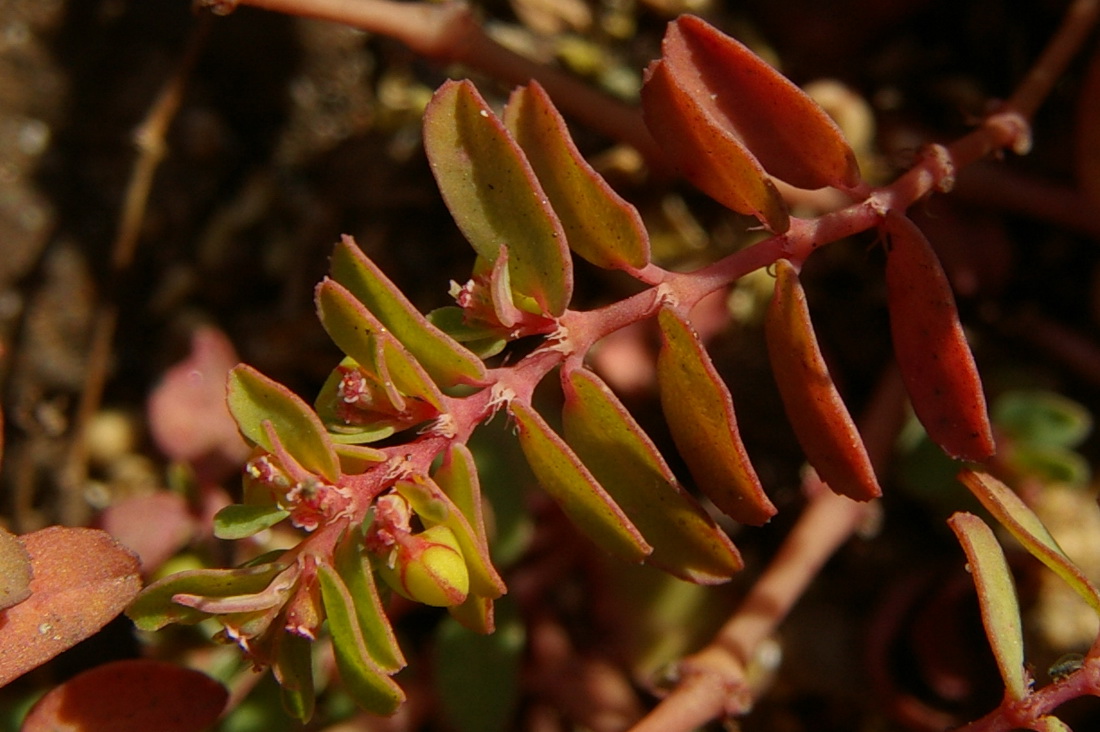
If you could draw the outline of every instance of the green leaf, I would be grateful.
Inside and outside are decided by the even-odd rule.
[[[340,676],[345,688],[358,705],[372,713],[382,715],[392,715],[405,700],[404,692],[385,671],[374,662],[360,626],[354,600],[344,582],[333,568],[320,563],[317,567],[317,575],[320,582],[323,602],[333,642],[333,648]]]
[[[476,633],[483,634],[492,634],[495,630],[494,599],[470,593],[464,602],[458,605],[452,605],[447,608],[450,615],[464,627]]]
[[[387,672],[396,672],[405,666],[406,662],[384,609],[373,575],[359,548],[363,546],[363,531],[356,527],[337,545],[334,555],[335,568],[354,600],[355,612],[368,654],[377,666]]]
[[[515,728],[515,716],[520,696],[520,671],[525,642],[524,627],[511,605],[504,605],[500,626],[494,634],[488,636],[472,632],[453,620],[444,620],[437,629],[434,642],[436,679],[443,715],[458,732],[503,732]]]
[[[1016,493],[991,475],[971,470],[963,470],[957,478],[979,499],[983,505],[1029,552],[1062,578],[1100,615],[1100,593],[1080,569],[1065,553],[1041,521]]]
[[[487,359],[501,352],[509,341],[496,329],[486,326],[466,323],[464,310],[456,306],[447,306],[431,311],[427,317],[431,323],[456,340],[461,342],[479,358]]]
[[[653,550],[630,520],[565,443],[529,405],[514,400],[509,403],[509,410],[516,422],[521,448],[535,476],[542,487],[558,504],[574,524],[604,550],[629,562],[642,562]]]
[[[228,406],[242,433],[247,439],[269,451],[274,449],[262,425],[265,420],[270,422],[284,447],[304,468],[322,476],[333,484],[339,479],[339,463],[334,449],[317,414],[303,401],[286,387],[265,376],[249,366],[242,364],[230,370],[228,389]]]
[[[354,369],[359,368],[360,364],[350,357],[342,360],[338,368],[333,370],[320,389],[315,405],[318,416],[327,430],[329,440],[333,443],[339,457],[340,451],[339,445],[352,445],[358,447],[363,443],[375,442],[393,435],[401,424],[401,420],[389,414],[378,414],[376,419],[360,423],[349,423],[343,420],[336,411],[336,407],[340,400],[339,389],[342,377],[341,369],[346,368]],[[351,453],[343,453],[346,459]]]
[[[649,239],[640,216],[635,208],[619,196],[582,156],[570,136],[564,120],[538,82],[531,82],[529,86],[517,89],[511,96],[505,109],[504,120],[509,130],[524,151],[561,222],[571,249],[590,262],[600,267],[620,269],[641,269],[649,263]]]
[[[635,524],[654,549],[646,561],[683,579],[704,584],[724,582],[743,567],[739,553],[726,535],[680,485],[652,442],[611,391],[590,371],[575,369],[562,376],[565,399],[563,425],[566,439],[593,475]]]
[[[686,179],[709,196],[734,211],[754,216],[774,233],[785,233],[790,225],[788,209],[779,192],[758,161],[738,137],[723,127],[711,112],[678,83],[664,61],[656,61],[647,68],[642,93],[642,108],[647,126]]]
[[[524,297],[532,298],[538,307],[534,314],[562,315],[569,302],[573,286],[572,265],[561,225],[524,154],[470,82],[447,81],[438,89],[424,113],[424,139],[426,152],[441,193],[458,226],[479,255],[494,263],[503,244],[510,248],[510,278],[517,305],[524,307]]]
[[[1016,701],[1024,699],[1029,691],[1024,662],[1022,628],[1018,603],[1012,576],[1002,551],[991,529],[978,517],[968,513],[956,513],[948,521],[963,547],[968,559],[968,567],[976,585],[983,623],[1008,694]]]
[[[662,58],[674,83],[683,89],[706,115],[707,123],[740,140],[770,174],[797,187],[812,189],[828,186],[848,188],[858,185],[861,179],[856,158],[840,130],[826,112],[806,94],[748,48],[695,16],[684,15],[670,24],[662,44]],[[710,130],[710,134],[717,136],[717,130]]]
[[[452,442],[449,446],[440,465],[432,476],[435,483],[452,502],[469,524],[484,552],[488,553],[488,538],[486,532],[480,483],[473,455],[465,444]]]
[[[228,540],[242,539],[253,535],[278,523],[291,514],[277,505],[252,505],[232,504],[223,508],[216,513],[213,520],[214,526],[214,533],[217,538]]]
[[[1080,444],[1092,430],[1092,417],[1085,407],[1057,393],[1038,390],[1018,390],[1005,393],[998,397],[992,409],[993,420],[999,429],[1017,442],[1039,447],[1073,448]]]
[[[172,598],[177,595],[191,595],[215,598],[221,598],[259,593],[265,589],[279,573],[288,568],[285,564],[274,562],[254,566],[230,569],[201,569],[184,571],[162,579],[146,587],[125,612],[141,630],[155,631],[171,623],[193,624],[209,616],[209,614],[175,603]]]
[[[436,382],[443,387],[450,387],[460,384],[485,385],[487,376],[484,365],[479,358],[429,321],[359,248],[350,236],[344,236],[335,249],[331,263],[332,277],[351,292],[413,355]]]
[[[722,511],[741,523],[760,525],[769,520],[777,511],[764,492],[739,436],[731,396],[698,337],[687,322],[671,309],[663,308],[658,317],[662,339],[657,368],[661,404],[677,448],[687,464],[698,487]]]
[[[343,444],[337,442],[334,446],[340,462],[341,470],[344,475],[359,475],[387,459],[386,453],[380,450],[363,445]]]
[[[1012,447],[1002,458],[1012,470],[1024,475],[1036,476],[1045,483],[1057,482],[1080,487],[1086,486],[1090,477],[1090,468],[1087,460],[1077,452],[1054,446],[1032,446],[1026,444]]]
[[[284,632],[278,634],[274,641],[273,673],[279,684],[283,706],[290,715],[303,722],[307,722],[312,716],[315,708],[315,690],[312,671],[312,641],[294,633]]]
[[[765,332],[771,365],[789,421],[808,460],[821,478],[833,491],[863,502],[881,496],[881,490],[862,439],[832,379],[816,339],[805,294],[793,265],[785,258],[776,262],[775,292],[765,318]]]

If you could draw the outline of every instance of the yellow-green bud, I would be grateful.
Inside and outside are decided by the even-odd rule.
[[[390,563],[378,566],[378,575],[398,593],[408,598],[427,605],[442,607],[458,605],[465,601],[469,590],[469,575],[465,560],[457,540],[451,530],[443,525],[437,525],[415,535],[407,534],[401,536],[394,547]]]

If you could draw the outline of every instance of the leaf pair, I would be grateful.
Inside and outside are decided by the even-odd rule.
[[[855,156],[839,129],[818,104],[746,47],[696,17],[685,15],[670,24],[662,44],[662,58],[648,67],[642,92],[642,104],[647,126],[688,180],[719,202],[736,211],[755,216],[771,231],[782,234],[789,226],[789,211],[769,175],[801,188],[830,187],[853,188],[862,182]]]
[[[536,82],[514,92],[500,120],[469,81],[448,81],[437,90],[424,115],[424,144],[437,184],[455,221],[483,262],[480,270],[491,273],[503,253],[507,258],[506,272],[494,271],[489,288],[507,282],[508,298],[519,310],[555,319],[564,312],[572,296],[573,278],[569,247],[598,266],[634,270],[644,267],[649,261],[649,241],[636,211],[609,188],[577,151],[560,116]]]

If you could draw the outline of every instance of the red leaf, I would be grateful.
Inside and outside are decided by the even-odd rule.
[[[141,589],[140,567],[136,556],[103,531],[84,528],[50,527],[21,537],[23,544],[30,556],[34,575],[30,585],[31,595],[23,602],[0,613],[0,685],[5,684],[95,633],[124,609]]]
[[[881,227],[887,243],[886,281],[891,328],[896,358],[916,414],[931,438],[953,457],[976,461],[988,459],[996,451],[980,378],[959,319],[952,291],[938,259],[920,229],[902,214],[891,212],[886,215]]]
[[[135,496],[113,503],[102,512],[98,520],[98,526],[137,554],[141,562],[143,574],[148,577],[184,546],[194,534],[196,529],[196,520],[189,509],[186,500],[178,494],[166,491],[160,491],[147,495]]]
[[[84,672],[50,691],[35,704],[24,721],[22,732],[200,732],[215,722],[225,706],[229,694],[222,685],[202,673],[166,662],[147,660],[125,660],[105,664]]]

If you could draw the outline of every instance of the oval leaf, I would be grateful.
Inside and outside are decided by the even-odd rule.
[[[975,461],[987,460],[996,450],[979,375],[959,319],[952,291],[938,259],[930,244],[916,225],[902,214],[891,212],[884,217],[882,229],[887,245],[886,278],[891,329],[896,358],[915,412],[931,438],[953,457]]]
[[[359,622],[354,600],[344,582],[333,568],[320,564],[317,568],[325,611],[333,641],[332,645],[341,679],[349,695],[364,709],[375,714],[392,715],[405,700],[404,692],[373,659]]]
[[[485,385],[487,377],[485,367],[480,359],[429,321],[359,248],[352,237],[345,235],[335,248],[331,262],[331,276],[355,296],[413,355],[440,387],[452,387],[460,384]]]
[[[593,475],[631,519],[655,550],[646,561],[683,579],[702,584],[724,582],[743,567],[739,553],[727,536],[680,485],[650,439],[611,391],[592,372],[576,369],[563,376],[564,399],[563,424],[566,439]]]
[[[712,117],[710,111],[700,105],[695,95],[675,81],[665,61],[656,61],[647,68],[641,95],[643,113],[649,129],[668,154],[668,158],[691,183],[718,202],[735,211],[754,216],[774,233],[785,233],[790,226],[788,209],[780,194],[758,161],[739,139]]]
[[[69,732],[107,730],[114,732],[202,732],[215,723],[228,701],[228,692],[223,685],[200,672],[167,662],[139,659],[131,659],[107,663],[80,673],[49,692],[37,702],[28,714],[21,729],[25,732]]]
[[[33,576],[30,582],[30,595],[22,602],[0,612],[0,686],[45,662],[93,634],[118,615],[141,589],[140,565],[136,556],[103,531],[84,528],[50,527],[22,536],[20,540],[30,559]]]
[[[679,452],[686,462],[699,489],[722,511],[739,522],[754,525],[765,524],[777,511],[765,494],[746,452],[739,435],[731,396],[698,337],[687,322],[669,308],[663,308],[658,317],[662,339],[657,366],[659,391],[662,408]]]
[[[458,226],[478,254],[493,263],[502,245],[507,245],[510,252],[509,270],[517,304],[531,297],[543,313],[556,317],[563,313],[571,298],[573,283],[572,268],[564,231],[524,154],[470,82],[446,81],[437,91],[424,112],[424,139],[426,152],[441,193]]]
[[[232,504],[223,508],[216,513],[213,520],[215,536],[221,539],[232,540],[249,537],[278,523],[291,514],[277,505],[252,505]]]
[[[968,567],[976,586],[983,623],[1009,696],[1017,701],[1025,698],[1029,691],[1024,662],[1022,628],[1018,603],[1012,576],[1003,553],[991,529],[978,517],[968,513],[957,513],[947,520],[963,547],[968,559]]]
[[[22,602],[31,594],[30,584],[33,577],[33,573],[30,555],[18,537],[0,527],[0,611]]]
[[[988,511],[1034,556],[1045,564],[1071,586],[1096,612],[1100,615],[1100,592],[1073,561],[1068,557],[1041,521],[1016,493],[1000,481],[988,474],[965,469],[957,477],[979,500]]]
[[[805,294],[793,265],[784,258],[776,263],[777,278],[773,297],[766,314],[765,332],[771,365],[788,418],[809,461],[820,477],[833,490],[856,500],[864,501],[881,496],[881,491],[860,435],[833,382],[817,342],[811,321]]]
[[[530,406],[514,400],[509,405],[509,410],[516,422],[521,448],[539,483],[578,528],[604,550],[629,562],[641,562],[652,552],[652,548],[618,505],[612,499],[568,446]]]
[[[690,95],[694,103],[705,112],[707,120],[741,140],[768,173],[796,187],[813,189],[828,186],[851,189],[862,181],[856,157],[836,124],[816,102],[744,45],[722,33],[698,17],[685,15],[670,24],[662,45],[662,57],[673,83]]]
[[[269,420],[283,446],[305,468],[322,476],[334,484],[339,476],[339,462],[332,444],[328,438],[320,419],[308,405],[286,387],[265,376],[248,365],[241,364],[230,371],[228,399],[230,410],[245,438],[271,452],[274,448],[261,423]]]
[[[582,156],[570,136],[565,122],[542,87],[535,81],[528,86],[517,89],[511,96],[505,109],[504,122],[526,155],[563,226],[570,248],[583,258],[600,267],[619,269],[642,269],[650,262],[649,239],[640,215],[634,207],[619,196]]]

